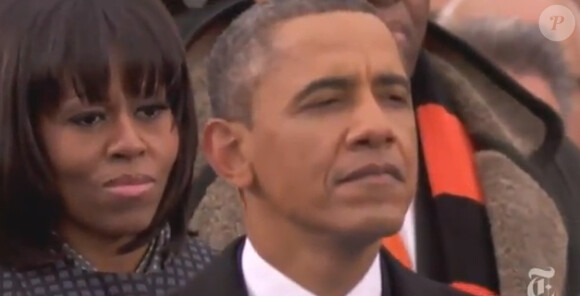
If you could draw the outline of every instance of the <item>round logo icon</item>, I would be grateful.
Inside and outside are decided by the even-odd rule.
[[[538,22],[541,33],[548,39],[552,41],[562,41],[570,37],[574,31],[576,24],[574,16],[570,9],[562,5],[551,5],[542,11]]]

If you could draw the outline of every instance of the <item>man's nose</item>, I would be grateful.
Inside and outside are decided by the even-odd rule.
[[[145,143],[134,119],[128,115],[121,115],[112,127],[112,140],[108,150],[109,156],[116,159],[132,159],[141,156],[145,153],[146,147]]]
[[[347,137],[347,142],[350,148],[362,148],[360,147],[375,148],[391,145],[394,141],[394,136],[392,128],[392,124],[389,119],[388,113],[382,105],[377,100],[372,93],[369,91],[361,95],[353,113],[352,120],[352,125],[349,133]]]

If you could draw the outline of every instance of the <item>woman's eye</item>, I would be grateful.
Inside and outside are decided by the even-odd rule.
[[[163,112],[167,110],[168,110],[168,106],[164,104],[159,104],[157,105],[151,105],[145,106],[138,108],[137,112],[137,116],[140,118],[148,120],[153,119],[157,117]]]
[[[84,127],[91,127],[96,125],[101,122],[106,118],[105,114],[98,112],[86,112],[88,113],[83,113],[72,117],[70,120],[73,124]]]

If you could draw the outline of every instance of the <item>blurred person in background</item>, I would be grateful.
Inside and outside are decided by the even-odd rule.
[[[556,43],[542,36],[536,24],[529,24],[517,19],[508,19],[493,17],[476,19],[466,19],[461,22],[452,22],[446,27],[444,18],[439,20],[448,30],[468,43],[490,60],[528,90],[549,105],[560,114],[565,121],[570,115],[574,87],[574,82],[564,58],[562,48]]]
[[[171,17],[157,0],[8,0],[0,2],[0,165],[0,295],[166,295],[173,289],[182,286],[210,261],[210,251],[187,233],[187,224],[196,203],[192,202],[192,174],[196,153],[196,117],[182,43]]]
[[[439,18],[445,26],[456,27],[456,24],[469,20],[490,17],[509,19],[517,19],[530,24],[538,26],[538,22],[542,11],[552,5],[561,5],[569,8],[575,18],[576,28],[570,37],[562,41],[556,43],[563,47],[565,62],[574,81],[574,88],[569,113],[566,119],[565,123],[569,137],[580,147],[580,15],[578,6],[573,0],[514,0],[510,1],[494,0],[452,0],[441,11]]]
[[[425,0],[369,1],[378,8],[382,19],[387,23],[404,54],[407,71],[412,74],[412,90],[419,131],[420,147],[420,167],[419,190],[399,235],[385,238],[384,243],[395,256],[408,267],[427,277],[443,282],[475,295],[524,295],[531,266],[552,266],[556,273],[550,283],[553,291],[563,294],[564,284],[568,285],[567,295],[578,295],[572,279],[578,277],[580,238],[577,231],[580,196],[579,172],[580,154],[563,134],[561,120],[557,113],[458,38],[434,23],[428,22],[429,1]],[[201,9],[188,9],[173,13],[188,47],[188,55],[195,76],[193,82],[201,98],[207,101],[204,61],[216,37],[234,17],[251,5],[251,1],[235,0],[213,0]],[[202,237],[220,249],[243,231],[240,214],[242,206],[237,197],[237,191],[218,181],[211,186],[194,222]],[[211,176],[211,169],[206,166],[203,171]]]
[[[580,193],[575,185],[580,178],[580,165],[576,157],[580,143],[580,43],[579,16],[577,3],[569,0],[538,0],[522,1],[518,0],[510,1],[486,0],[452,0],[441,12],[437,21],[444,26],[460,30],[465,23],[491,18],[504,20],[498,22],[518,21],[536,27],[535,39],[544,38],[538,27],[538,21],[543,10],[552,5],[562,5],[570,9],[575,17],[576,28],[570,37],[560,42],[555,42],[545,39],[545,41],[560,45],[566,66],[555,76],[561,77],[567,70],[572,80],[572,92],[568,109],[563,110],[565,131],[569,138],[574,144],[565,139],[560,149],[560,157],[556,158],[557,166],[539,166],[549,179],[561,178],[563,187],[555,186],[554,188],[564,189],[555,194],[566,197],[555,200],[562,212],[568,212],[566,221],[570,235],[568,261],[568,295],[575,295],[580,294],[580,281],[572,279],[580,277],[580,235],[578,235],[580,227],[580,218],[568,208],[577,207]],[[516,56],[522,53],[514,49],[509,56]],[[472,41],[476,44],[486,42],[485,38]],[[535,80],[536,91],[545,91],[536,88],[541,83]],[[522,61],[531,64],[537,63],[532,60]],[[530,86],[530,78],[527,82],[521,84]],[[536,50],[533,48],[524,52],[530,52]],[[559,63],[552,61],[553,66]],[[555,81],[553,76],[550,80]]]

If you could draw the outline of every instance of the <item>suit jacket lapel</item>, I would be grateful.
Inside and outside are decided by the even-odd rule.
[[[404,267],[386,251],[382,249],[381,254],[382,291],[382,296],[415,296],[419,295],[442,296],[466,296],[468,295],[455,290],[444,284],[436,282],[419,275]]]

